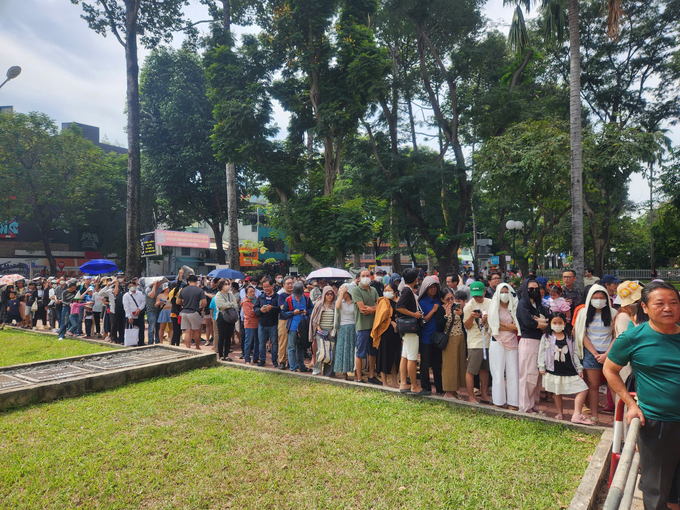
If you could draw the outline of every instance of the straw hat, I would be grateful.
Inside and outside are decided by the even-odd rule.
[[[617,292],[621,300],[621,306],[624,307],[634,303],[641,299],[642,286],[638,282],[630,281],[623,281],[617,288]]]

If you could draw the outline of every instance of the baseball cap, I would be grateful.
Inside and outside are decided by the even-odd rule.
[[[478,281],[474,281],[470,286],[470,293],[471,297],[481,297],[484,295],[485,291],[485,287],[483,283]]]
[[[605,284],[616,283],[623,283],[616,276],[612,275],[604,275],[602,278],[600,283],[603,285]]]

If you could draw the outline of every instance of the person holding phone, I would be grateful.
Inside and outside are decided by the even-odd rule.
[[[489,372],[488,348],[490,344],[491,334],[487,322],[487,316],[491,300],[484,297],[486,288],[481,281],[475,281],[469,286],[471,299],[465,306],[463,312],[465,329],[467,330],[468,360],[466,374],[466,385],[469,402],[478,403],[474,393],[474,376],[479,375],[481,396],[480,403],[491,404],[488,394]]]
[[[456,299],[454,291],[449,287],[442,289],[441,298],[445,312],[446,322],[445,331],[449,331],[449,339],[445,349],[441,352],[442,362],[442,387],[445,398],[455,398],[460,399],[458,392],[461,387],[465,387],[466,360],[465,353],[465,338],[463,330],[463,308],[464,304],[460,299]]]

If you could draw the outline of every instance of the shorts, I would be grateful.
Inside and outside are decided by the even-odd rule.
[[[158,322],[163,324],[164,323],[171,323],[171,311],[172,310],[168,309],[167,310],[163,310],[159,313]]]
[[[182,311],[180,314],[181,320],[181,330],[201,330],[203,323],[203,318],[199,312],[186,312]]]
[[[357,358],[364,359],[367,357],[369,351],[369,347],[372,343],[371,330],[369,329],[357,331],[356,356]]]
[[[597,369],[601,370],[603,367],[603,365],[599,363],[589,350],[584,348],[584,356],[582,361],[582,365],[584,369]],[[598,354],[602,354],[598,350]]]
[[[405,358],[409,361],[417,361],[418,357],[419,347],[419,336],[414,333],[405,333],[402,338],[403,341],[401,357]]]
[[[468,350],[467,373],[474,375],[478,375],[481,369],[488,372],[490,371],[488,356],[488,348],[487,351],[487,359],[484,359],[483,354],[483,348],[473,348]]]

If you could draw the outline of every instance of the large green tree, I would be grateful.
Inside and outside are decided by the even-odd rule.
[[[120,156],[106,155],[89,141],[82,137],[82,132],[75,126],[59,133],[53,120],[41,113],[21,114],[0,114],[0,188],[5,191],[0,200],[0,216],[4,218],[17,218],[33,221],[39,231],[51,273],[56,274],[57,268],[50,244],[51,231],[58,229],[67,229],[94,224],[106,213],[111,220],[118,206],[115,202],[121,190],[123,171]],[[100,207],[101,202],[94,197],[101,197],[112,209],[103,211]]]
[[[126,235],[127,244],[126,261],[126,270],[129,277],[137,276],[141,273],[140,232],[140,188],[141,184],[140,127],[138,37],[144,46],[153,47],[163,40],[169,43],[174,32],[182,27],[182,7],[188,4],[188,0],[166,0],[162,1],[150,0],[70,0],[74,4],[82,4],[83,13],[81,16],[96,33],[105,36],[110,32],[123,47],[125,52],[127,84],[126,103],[127,113],[128,157],[127,184]]]
[[[226,188],[224,166],[215,159],[210,138],[214,125],[212,105],[207,96],[208,89],[202,62],[199,56],[188,45],[179,50],[163,47],[154,50],[146,60],[141,74],[140,87],[141,122],[140,127],[145,166],[160,206],[161,220],[172,228],[183,228],[197,221],[203,221],[212,229],[216,244],[218,263],[225,264],[226,256],[223,246],[224,227],[227,221]]]

